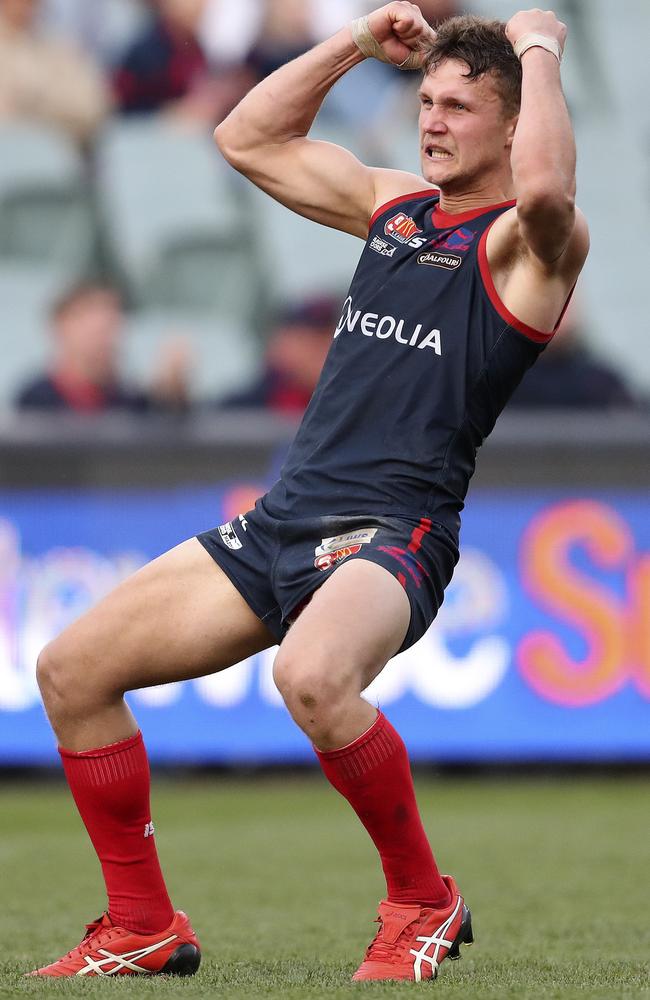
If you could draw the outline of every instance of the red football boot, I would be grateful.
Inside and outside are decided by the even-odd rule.
[[[197,971],[201,958],[200,945],[186,914],[177,910],[169,927],[164,931],[146,935],[133,932],[114,924],[106,913],[100,918],[87,926],[87,932],[80,944],[61,959],[29,974],[33,976],[63,977],[68,976],[96,976],[169,974],[183,976],[192,975]]]
[[[451,903],[443,909],[432,909],[413,904],[401,904],[383,900],[379,906],[379,930],[368,948],[363,962],[353,977],[353,981],[372,980],[409,980],[417,982],[436,979],[441,962],[447,957],[453,960],[460,958],[460,943],[471,944],[473,940],[471,915],[451,876],[445,876],[444,880],[451,893]]]

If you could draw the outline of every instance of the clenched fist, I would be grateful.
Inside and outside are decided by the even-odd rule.
[[[396,65],[403,63],[413,52],[418,50],[427,42],[435,38],[435,33],[425,20],[420,10],[415,4],[401,0],[396,0],[368,15],[368,25],[372,34],[382,49],[388,61]]]
[[[543,11],[539,9],[532,9],[527,11],[520,11],[509,20],[506,26],[506,35],[513,46],[523,35],[531,33],[540,34],[556,40],[560,48],[560,54],[564,50],[567,34],[567,26],[559,20],[553,11]]]

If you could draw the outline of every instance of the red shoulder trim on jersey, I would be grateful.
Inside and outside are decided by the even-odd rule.
[[[386,211],[399,204],[409,200],[413,200],[436,194],[438,188],[427,189],[402,195],[393,199],[382,205],[373,213],[369,223],[369,232],[380,216]]]
[[[485,289],[492,304],[499,315],[512,327],[525,336],[537,343],[547,343],[553,336],[566,309],[567,303],[558,322],[551,332],[543,332],[529,326],[514,316],[500,299],[493,281],[488,262],[486,246],[488,233],[494,223],[491,223],[482,235],[478,247],[478,256],[480,272]]]
[[[509,200],[504,202],[478,208],[461,213],[455,214],[447,213],[440,208],[439,204],[434,207],[432,214],[432,221],[437,228],[447,228],[451,226],[456,226],[472,220],[499,208],[513,207],[516,203],[516,200]]]

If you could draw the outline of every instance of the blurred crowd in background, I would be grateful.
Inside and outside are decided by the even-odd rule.
[[[0,383],[0,406],[91,413],[119,407],[137,414],[165,411],[185,413],[195,407],[260,407],[298,416],[307,405],[332,337],[361,244],[298,219],[258,193],[224,164],[210,138],[215,127],[253,84],[376,4],[357,0],[49,0],[0,0],[0,341],[4,363]],[[328,97],[314,133],[347,146],[367,162],[418,171],[416,77],[369,60],[343,79]],[[513,405],[533,407],[645,407],[650,381],[629,379],[630,364],[601,349],[607,337],[591,338],[589,295],[579,291],[556,339],[516,393]],[[577,65],[597,51],[597,33],[580,0],[563,0],[559,13],[591,30],[589,45],[578,44],[567,90],[580,120],[582,94],[570,92]],[[502,3],[419,0],[430,24],[464,10],[505,16]],[[598,207],[598,183],[587,184],[587,216]],[[638,322],[622,315],[617,335],[623,337]]]

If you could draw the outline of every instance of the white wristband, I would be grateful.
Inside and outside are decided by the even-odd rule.
[[[400,64],[393,63],[386,55],[370,30],[368,16],[363,16],[351,22],[352,37],[355,44],[366,58],[375,58],[381,61],[395,66],[401,70],[416,70],[422,68],[422,54],[415,50]]]
[[[515,42],[513,47],[516,55],[520,60],[525,52],[532,47],[541,47],[552,53],[560,64],[562,59],[562,51],[557,40],[548,36],[532,32],[528,32],[523,35]]]

